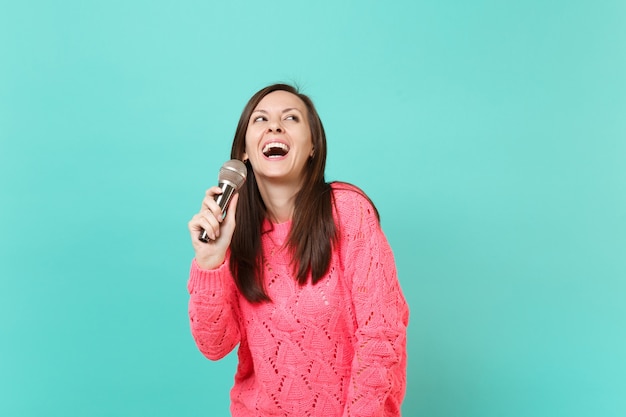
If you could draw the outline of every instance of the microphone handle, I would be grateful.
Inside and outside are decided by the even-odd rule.
[[[214,198],[216,202],[222,211],[223,218],[226,214],[226,210],[234,193],[235,193],[236,189],[233,185],[228,182],[220,183],[218,186],[222,189],[222,193],[215,196]],[[199,236],[199,240],[207,244],[210,240],[205,230],[203,230]]]

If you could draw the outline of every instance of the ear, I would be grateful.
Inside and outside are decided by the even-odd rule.
[[[245,163],[247,162],[249,158],[246,152],[244,152],[242,157],[242,161]]]

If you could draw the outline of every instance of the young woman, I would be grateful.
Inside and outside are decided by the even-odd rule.
[[[238,345],[239,362],[231,395],[231,416],[399,416],[406,385],[406,327],[408,323],[408,308],[398,281],[392,252],[379,224],[378,212],[366,195],[356,187],[345,183],[326,183],[324,175],[327,149],[324,129],[312,101],[292,86],[277,83],[260,90],[249,100],[239,120],[230,157],[244,161],[248,170],[247,182],[232,200],[225,217],[213,198],[222,191],[217,186],[207,190],[201,209],[188,224],[195,253],[188,284],[191,331],[200,351],[211,360],[221,359]],[[210,239],[206,244],[197,238],[204,229]]]

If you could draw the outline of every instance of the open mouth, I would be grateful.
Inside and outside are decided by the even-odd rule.
[[[278,142],[272,142],[265,145],[262,151],[265,156],[269,158],[279,158],[285,156],[289,152],[289,148],[286,144]]]

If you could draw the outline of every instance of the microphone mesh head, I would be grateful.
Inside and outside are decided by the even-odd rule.
[[[246,179],[247,173],[247,169],[244,163],[236,159],[231,159],[233,160],[226,161],[220,169],[219,173],[218,178],[219,183],[229,183],[234,186],[234,188],[238,190],[244,183]]]

